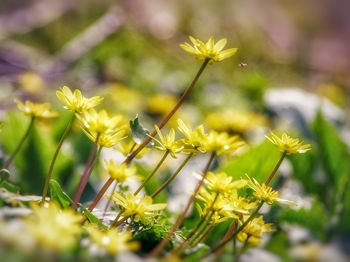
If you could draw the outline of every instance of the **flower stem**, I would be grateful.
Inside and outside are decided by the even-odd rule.
[[[193,155],[193,153],[189,154],[177,169],[170,178],[165,181],[151,196],[153,198],[154,198],[168,185],[172,182],[183,168],[186,165]]]
[[[80,200],[81,197],[86,185],[93,170],[96,160],[98,157],[103,147],[99,147],[97,151],[97,142],[99,137],[97,135],[96,141],[91,148],[87,163],[86,165],[77,190],[74,197],[73,206],[74,209],[77,208],[77,205]]]
[[[196,75],[190,84],[184,92],[174,107],[164,119],[157,125],[160,130],[164,127],[171,118],[181,106],[190,93],[209,62],[209,59],[205,59],[198,71]],[[156,130],[154,130],[127,158],[122,162],[128,164],[137,156],[137,155],[142,149],[148,145],[148,144],[156,134]],[[105,183],[95,197],[89,207],[88,206],[89,211],[92,211],[97,204],[105,193],[108,188],[112,184],[113,180],[114,179],[110,178]]]
[[[285,157],[287,153],[288,152],[284,151],[281,156],[279,160],[275,166],[273,170],[265,182],[265,185],[269,185],[269,184],[274,177],[281,164]]]
[[[178,216],[175,223],[168,233],[158,245],[149,253],[147,257],[155,257],[159,255],[159,254],[169,242],[171,237],[174,233],[180,226],[185,218],[186,215],[189,210],[199,191],[201,186],[202,186],[206,177],[210,167],[217,153],[213,152],[212,153],[208,162],[204,170],[203,171],[203,176],[201,180],[197,184],[194,192],[190,198],[185,208],[182,213]]]
[[[224,236],[222,241],[226,241],[224,240],[230,239],[231,236],[234,232],[235,228],[237,228],[237,222],[235,221],[233,221],[229,227],[227,231]],[[215,253],[217,261],[220,257],[223,251],[223,248],[219,248]],[[235,239],[234,237],[233,249],[234,255],[236,251],[236,244]]]
[[[111,225],[111,229],[113,227],[117,227],[127,220],[130,216],[127,216],[123,218],[119,221],[118,222],[120,215],[118,215]]]
[[[216,193],[215,197],[209,208],[201,220],[197,225],[190,233],[187,237],[187,239],[179,246],[175,252],[175,254],[180,254],[183,250],[189,246],[193,245],[193,244],[203,233],[206,229],[206,226],[214,214],[215,212],[213,208],[219,196],[219,193]]]
[[[110,205],[111,201],[110,197],[107,202],[103,211],[102,220],[103,220]],[[117,181],[116,181],[113,187],[112,192],[112,196],[113,194],[116,190],[118,183]]]
[[[34,125],[35,118],[33,117],[32,117],[28,126],[23,136],[20,141],[17,145],[15,149],[11,155],[5,162],[3,166],[3,168],[7,169],[10,165],[17,154],[22,146],[24,142],[28,137]]]
[[[241,261],[240,260],[241,255],[244,253],[247,247],[250,236],[247,236],[247,237],[244,242],[243,245],[243,246],[238,254],[236,254],[235,259],[234,261],[237,262]]]
[[[196,232],[207,219],[212,210],[214,205],[218,198],[219,194],[218,192],[215,196],[215,197],[209,209],[206,213],[202,218],[200,222],[197,225],[191,232],[187,237],[187,239],[190,239]]]
[[[202,235],[202,236],[193,242],[192,241],[192,246],[195,246],[205,239],[205,238],[210,232],[213,228],[213,227],[214,226],[210,225],[205,229],[207,229]]]
[[[149,174],[143,182],[137,189],[134,193],[134,195],[137,195],[142,189],[146,184],[155,174],[163,163],[167,156],[168,156],[169,152],[169,150],[166,150],[163,156],[151,173],[152,174]]]
[[[48,192],[49,181],[50,181],[55,163],[58,156],[58,154],[62,146],[64,141],[70,132],[72,128],[75,117],[75,115],[73,114],[66,127],[63,134],[62,135],[58,145],[57,146],[50,164],[49,170],[45,180],[44,188],[43,189],[42,198],[41,202],[44,202]]]

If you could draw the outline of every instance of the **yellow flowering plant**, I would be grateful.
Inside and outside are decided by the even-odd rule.
[[[80,90],[76,89],[72,92],[70,88],[66,86],[64,86],[58,91],[56,91],[56,95],[62,104],[64,104],[64,108],[70,111],[80,114],[87,110],[91,109],[95,107],[100,104],[103,99],[102,97],[96,96],[89,98],[84,97]]]
[[[40,119],[44,119],[53,118],[58,116],[58,112],[52,111],[51,106],[49,103],[35,103],[31,101],[27,100],[23,103],[20,101],[16,99],[15,102],[17,105],[18,109],[24,113],[26,115],[32,118]]]
[[[265,137],[272,143],[282,152],[286,152],[287,154],[304,153],[312,149],[310,144],[303,144],[305,143],[297,138],[294,138],[284,133],[280,136],[276,135],[275,133],[271,132],[269,136]]]
[[[88,225],[86,229],[92,242],[104,251],[112,255],[116,255],[125,252],[138,250],[139,246],[138,242],[132,240],[132,234],[130,231],[126,231],[120,232],[116,229],[111,229],[107,231],[102,231],[97,227],[92,225]]]
[[[193,79],[178,98],[164,94],[156,94],[145,100],[144,95],[128,87],[107,89],[111,98],[106,100],[106,109],[96,110],[104,98],[99,96],[86,97],[79,89],[73,90],[66,86],[57,89],[56,95],[70,119],[65,128],[60,121],[38,132],[44,139],[39,143],[33,139],[28,151],[40,147],[40,156],[52,151],[52,145],[57,144],[50,163],[23,169],[26,161],[34,161],[37,154],[22,158],[13,168],[10,164],[27,138],[36,119],[46,119],[58,116],[48,103],[21,102],[16,99],[17,107],[31,119],[28,129],[11,155],[2,163],[0,151],[0,209],[17,206],[27,212],[21,216],[11,214],[5,219],[0,218],[0,245],[4,244],[4,249],[15,246],[52,253],[57,260],[74,251],[74,259],[85,259],[87,255],[102,261],[118,259],[127,252],[149,259],[175,258],[198,261],[211,254],[219,261],[222,252],[231,253],[237,262],[246,249],[262,245],[262,236],[273,231],[272,223],[265,223],[267,216],[275,224],[274,217],[265,215],[274,203],[296,204],[279,196],[285,196],[279,189],[284,186],[282,179],[273,184],[284,160],[297,161],[289,155],[306,153],[312,146],[298,138],[294,138],[284,133],[280,135],[271,132],[261,146],[253,145],[260,137],[251,137],[250,132],[258,126],[267,127],[269,120],[263,115],[244,111],[220,110],[214,113],[205,105],[192,116],[191,106],[177,113],[196,85],[207,65],[227,59],[236,53],[237,48],[224,49],[228,41],[225,37],[216,42],[213,37],[203,41],[190,36],[191,43],[180,44],[181,48],[203,62]],[[39,189],[27,190],[23,175],[16,169],[23,170],[29,175],[49,167],[45,180],[42,196],[21,196],[20,193],[34,193]],[[135,103],[144,119],[146,127],[155,127],[150,131],[140,124],[138,116],[127,122]],[[176,117],[181,115],[190,122],[199,122],[202,111],[208,113],[207,126],[201,124],[194,126]],[[345,193],[346,181],[333,179],[332,183],[339,185],[339,200]],[[12,216],[16,217],[20,226],[13,231]],[[19,188],[9,182],[13,177],[25,188]],[[274,212],[284,210],[287,206],[273,206]],[[234,243],[234,249],[224,249],[228,242]],[[33,181],[41,186],[38,176],[33,176]],[[162,117],[157,124],[149,122]],[[12,236],[23,233],[23,239]],[[80,128],[75,129],[74,122],[78,122]],[[54,173],[60,183],[51,178]],[[207,253],[198,252],[203,246]],[[127,101],[131,93],[133,102]],[[4,146],[4,156],[9,151]],[[62,147],[62,159],[58,157]],[[198,179],[193,181],[192,172]],[[103,171],[109,176],[100,176]],[[111,115],[107,109],[117,113]],[[57,169],[53,169],[57,158]],[[246,172],[253,175],[243,177]],[[113,105],[116,101],[122,105]],[[47,139],[50,134],[54,139]],[[332,161],[332,169],[336,166]],[[72,135],[66,140],[72,130]]]
[[[192,45],[188,43],[184,43],[180,45],[184,50],[197,58],[197,59],[202,60],[208,59],[210,63],[218,62],[228,58],[232,56],[237,52],[237,48],[232,48],[224,50],[222,49],[226,46],[227,40],[226,38],[220,39],[217,43],[212,37],[205,43],[200,40],[190,36],[189,38],[192,43]]]

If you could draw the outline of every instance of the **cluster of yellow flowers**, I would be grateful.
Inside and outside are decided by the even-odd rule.
[[[196,208],[202,218],[177,251],[181,252],[186,246],[194,246],[201,241],[214,226],[225,221],[231,220],[238,228],[233,236],[242,242],[254,246],[260,244],[263,233],[272,231],[272,225],[265,223],[262,216],[256,216],[261,206],[265,203],[270,205],[276,202],[293,204],[293,202],[281,199],[278,193],[269,184],[286,154],[303,153],[311,149],[311,146],[296,138],[291,137],[284,133],[280,136],[273,133],[266,137],[282,152],[282,156],[275,169],[265,183],[260,183],[252,177],[242,178],[234,181],[233,175],[222,172],[210,172],[210,164],[213,159],[222,155],[231,155],[244,146],[245,142],[238,135],[232,135],[224,131],[212,130],[206,131],[203,124],[193,128],[182,120],[178,118],[176,129],[172,128],[164,135],[158,125],[150,137],[145,139],[153,140],[155,149],[164,152],[164,157],[135,193],[128,191],[114,192],[107,196],[119,208],[119,213],[108,231],[87,223],[82,228],[83,216],[73,209],[60,209],[55,203],[43,201],[43,206],[32,206],[32,214],[23,220],[24,232],[33,237],[33,243],[49,250],[60,251],[72,248],[77,245],[79,238],[89,236],[89,241],[100,249],[113,255],[129,250],[134,250],[138,249],[138,243],[131,240],[133,234],[130,230],[120,231],[117,227],[124,223],[140,222],[144,219],[154,219],[163,210],[167,207],[167,203],[154,203],[155,196],[168,185],[193,155],[201,153],[210,153],[212,157],[205,172],[200,175],[196,174],[200,181],[197,192],[193,193],[193,199],[197,199]],[[105,110],[98,111],[94,108],[102,102],[103,98],[98,96],[87,98],[76,88],[73,92],[69,87],[65,86],[55,93],[65,109],[72,112],[72,121],[78,118],[82,130],[86,135],[100,150],[104,147],[117,149],[125,156],[129,156],[136,151],[135,157],[140,157],[146,154],[150,149],[143,147],[129,136],[129,140],[125,139],[130,132],[125,117],[119,114],[111,115]],[[224,50],[227,40],[223,38],[216,43],[212,37],[205,43],[190,36],[191,44],[185,43],[181,45],[183,49],[197,58],[204,61],[204,66],[208,63],[218,62],[231,56],[236,52],[236,48]],[[151,196],[146,195],[138,196],[138,192],[158,169],[168,154],[175,160],[180,153],[186,154],[187,158],[167,183],[162,186]],[[122,184],[128,181],[141,181],[136,168],[130,165],[130,159],[119,164],[111,160],[104,162],[104,166],[112,181]],[[51,118],[57,116],[48,103],[35,103],[28,101],[24,103],[16,100],[18,108],[33,120]],[[51,164],[48,179],[49,181],[55,159],[66,135],[68,130],[62,137]],[[81,182],[82,186],[86,183],[93,167],[92,163],[84,172]],[[75,196],[73,206],[78,203],[83,187],[78,187],[79,194]],[[0,230],[0,239],[10,231]],[[0,227],[4,228],[6,223],[0,220]],[[176,139],[177,131],[181,134],[181,138]],[[45,200],[47,187],[43,194]]]

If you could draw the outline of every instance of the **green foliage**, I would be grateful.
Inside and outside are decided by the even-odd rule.
[[[169,225],[166,218],[164,217],[159,217],[156,221],[149,219],[148,221],[144,220],[139,221],[139,222],[134,224],[133,227],[139,229],[139,232],[136,233],[133,238],[135,240],[140,241],[142,249],[142,252],[148,252],[152,250],[167,234],[170,229],[171,225]],[[173,243],[169,243],[170,247]]]
[[[347,179],[350,174],[350,155],[348,149],[346,145],[342,140],[335,127],[334,127],[325,119],[321,113],[318,114],[313,124],[314,131],[318,142],[320,156],[325,170],[327,172],[329,181],[327,181],[336,191],[343,190],[344,183]]]
[[[53,179],[51,179],[49,183],[49,191],[51,200],[53,200],[59,203],[60,204],[62,208],[67,208],[71,206],[72,202],[72,201],[66,193],[64,192],[63,191],[61,187],[57,181]]]
[[[296,224],[304,227],[308,229],[316,236],[322,239],[324,239],[326,235],[325,229],[329,221],[329,216],[323,205],[318,201],[314,200],[312,207],[309,209],[302,208],[298,210],[289,209],[287,208],[281,209],[277,217],[277,222],[287,222],[292,224]]]
[[[290,258],[288,253],[289,251],[290,245],[287,234],[283,231],[279,229],[277,229],[277,231],[273,233],[273,234],[271,238],[266,247],[267,250],[275,254],[279,255],[282,259],[283,261],[288,262],[292,262],[291,258]]]
[[[92,214],[87,208],[83,208],[82,211],[82,212],[86,217],[88,221],[92,224],[96,225],[100,228],[105,231],[108,230],[108,227],[102,223],[102,221]]]
[[[19,177],[19,185],[21,189],[21,193],[31,193],[40,194],[42,190],[52,156],[56,146],[53,136],[54,129],[46,128],[42,126],[45,123],[36,122],[36,125],[41,125],[37,128],[33,128],[28,138],[24,143],[21,149],[14,159],[14,164],[17,168]],[[0,134],[0,139],[6,152],[12,152],[23,135],[28,125],[28,118],[16,112],[11,112],[7,114],[6,120],[6,124]],[[60,154],[57,159],[53,175],[59,179],[62,173],[68,170],[72,163],[69,157],[62,154]]]
[[[265,141],[258,145],[253,147],[246,152],[233,158],[229,163],[224,166],[221,170],[224,171],[233,176],[237,179],[244,176],[246,174],[255,178],[260,182],[265,181],[275,166],[278,161],[280,157],[280,152],[270,142],[265,140]]]
[[[149,181],[146,184],[144,188],[147,194],[151,194],[154,192],[160,187],[161,183],[160,179],[157,178],[158,174],[156,172],[155,177],[154,177]],[[140,175],[145,178],[146,177],[150,174],[151,171],[146,169],[143,165],[139,164],[136,164],[137,172]],[[166,197],[164,189],[156,198],[157,200],[157,202],[166,202]]]
[[[320,162],[322,165],[326,174],[326,179],[323,194],[324,194],[323,198],[325,203],[330,210],[335,219],[339,219],[340,221],[338,230],[343,231],[350,232],[350,225],[348,222],[350,219],[350,194],[349,190],[350,168],[350,154],[346,144],[344,142],[335,127],[325,119],[321,113],[319,112],[313,124],[314,131],[317,139]]]
[[[318,157],[317,150],[313,149],[309,151],[305,154],[299,154],[288,156],[293,168],[293,177],[299,181],[303,187],[306,193],[319,195],[317,196],[322,197],[322,193],[324,195],[325,185],[317,176],[316,170],[318,163]]]

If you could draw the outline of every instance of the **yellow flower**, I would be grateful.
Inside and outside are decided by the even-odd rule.
[[[203,153],[205,152],[205,150],[203,146],[203,141],[205,141],[206,136],[203,125],[201,125],[197,127],[193,130],[192,129],[189,125],[185,124],[181,119],[178,119],[178,129],[185,137],[185,138],[181,140],[185,147],[184,146],[183,152],[186,153],[194,153],[199,151]]]
[[[105,232],[103,232],[94,226],[89,226],[86,228],[89,234],[91,240],[99,247],[107,251],[109,254],[114,255],[119,254],[126,251],[136,251],[139,247],[139,243],[134,241],[130,242],[132,235],[130,231],[119,232],[118,229],[111,229]]]
[[[232,176],[228,176],[225,172],[216,173],[210,172],[208,172],[205,181],[208,188],[217,193],[223,193],[221,194],[229,193],[230,190],[244,187],[247,183],[247,181],[241,179],[236,181],[232,181]]]
[[[249,181],[248,186],[254,191],[253,195],[258,199],[265,202],[270,205],[276,202],[284,203],[290,205],[295,205],[296,203],[291,201],[279,198],[279,192],[274,190],[270,187],[265,184],[266,183],[261,184],[255,179],[247,176]]]
[[[162,134],[160,130],[156,125],[155,127],[156,131],[159,137],[159,140],[155,138],[151,138],[153,139],[159,144],[154,147],[162,151],[168,151],[170,155],[174,158],[178,158],[176,156],[176,154],[181,152],[183,149],[184,148],[181,142],[175,140],[175,131],[172,127],[170,130],[168,134],[164,136]]]
[[[130,169],[126,163],[124,163],[117,165],[114,161],[110,160],[109,161],[105,161],[105,167],[109,175],[119,183],[122,183],[126,181],[136,181],[140,179],[140,177],[136,176],[136,168],[134,167],[130,167]]]
[[[240,242],[245,243],[247,240],[247,244],[253,246],[258,246],[261,242],[263,233],[268,232],[272,232],[273,230],[272,224],[265,224],[265,223],[262,216],[260,216],[260,217],[252,219],[243,229],[237,236],[237,238]],[[248,216],[246,216],[247,220]]]
[[[278,148],[281,152],[285,152],[288,154],[300,153],[304,153],[311,149],[311,145],[309,144],[304,144],[303,141],[302,141],[297,138],[293,138],[288,135],[284,133],[279,137],[271,131],[270,136],[266,136],[267,139],[272,143],[278,147]]]
[[[217,155],[224,154],[229,154],[234,152],[241,147],[245,145],[244,141],[242,140],[237,136],[231,136],[229,135],[225,132],[218,132],[211,130],[208,135],[207,135],[203,146],[206,151],[216,152]]]
[[[37,73],[28,71],[23,73],[19,75],[18,80],[19,87],[26,92],[30,93],[31,94],[42,94],[44,91],[45,87],[45,83],[43,78],[38,74]]]
[[[123,213],[124,217],[129,217],[135,215],[135,221],[139,221],[140,219],[149,217],[155,215],[155,212],[159,211],[165,208],[168,204],[152,204],[152,198],[148,196],[144,196],[142,197],[136,196],[130,192],[128,192],[124,195],[117,193],[113,193],[110,197],[114,203],[118,205],[124,211]]]
[[[180,44],[180,47],[184,49],[187,52],[193,55],[198,59],[203,60],[208,59],[210,64],[211,63],[221,61],[232,56],[236,53],[237,49],[238,48],[232,48],[224,50],[223,49],[227,43],[227,39],[225,38],[221,39],[216,44],[213,37],[209,38],[209,40],[205,43],[198,39],[192,37],[192,36],[188,36],[191,41],[193,45],[191,45],[187,43]]]
[[[23,112],[26,115],[35,118],[43,119],[57,117],[58,113],[51,110],[51,105],[48,103],[35,103],[27,100],[24,104],[20,101],[16,99],[15,100],[15,101],[19,110]]]
[[[211,113],[206,116],[205,120],[209,128],[213,129],[217,131],[237,132],[242,134],[250,131],[256,128],[260,127],[264,127],[267,125],[267,121],[266,117],[260,114],[253,112],[247,111],[243,111],[231,109],[227,109],[216,112]]]
[[[197,209],[202,217],[211,212],[215,213],[215,223],[224,221],[228,219],[237,219],[240,215],[249,213],[245,210],[243,210],[236,207],[225,195],[214,192],[209,192],[206,188],[202,188],[197,198],[205,203],[203,208],[197,203]]]
[[[60,90],[56,92],[56,95],[59,100],[65,105],[64,108],[73,112],[81,114],[83,111],[88,110],[98,105],[103,99],[102,97],[96,96],[89,98],[84,97],[79,89],[75,89],[73,93],[68,86],[63,86]]]
[[[168,114],[174,107],[175,106],[177,101],[176,97],[172,96],[168,94],[156,94],[154,95],[148,99],[147,103],[147,107],[148,111],[154,114],[159,114],[164,116]]]
[[[50,203],[49,206],[33,206],[33,214],[25,219],[25,231],[34,237],[37,243],[38,247],[45,248],[54,251],[58,251],[65,250],[72,247],[78,243],[78,238],[81,232],[81,228],[80,223],[83,217],[72,210],[64,209],[66,210],[61,210],[56,204]]]
[[[87,110],[89,111],[84,111],[82,115],[76,115],[82,124],[82,128],[84,132],[88,137],[88,138],[94,142],[97,140],[97,145],[104,147],[112,147],[121,140],[125,138],[125,135],[127,126],[123,124],[123,117],[120,115],[109,117],[108,113],[104,109],[98,112],[93,109]]]

